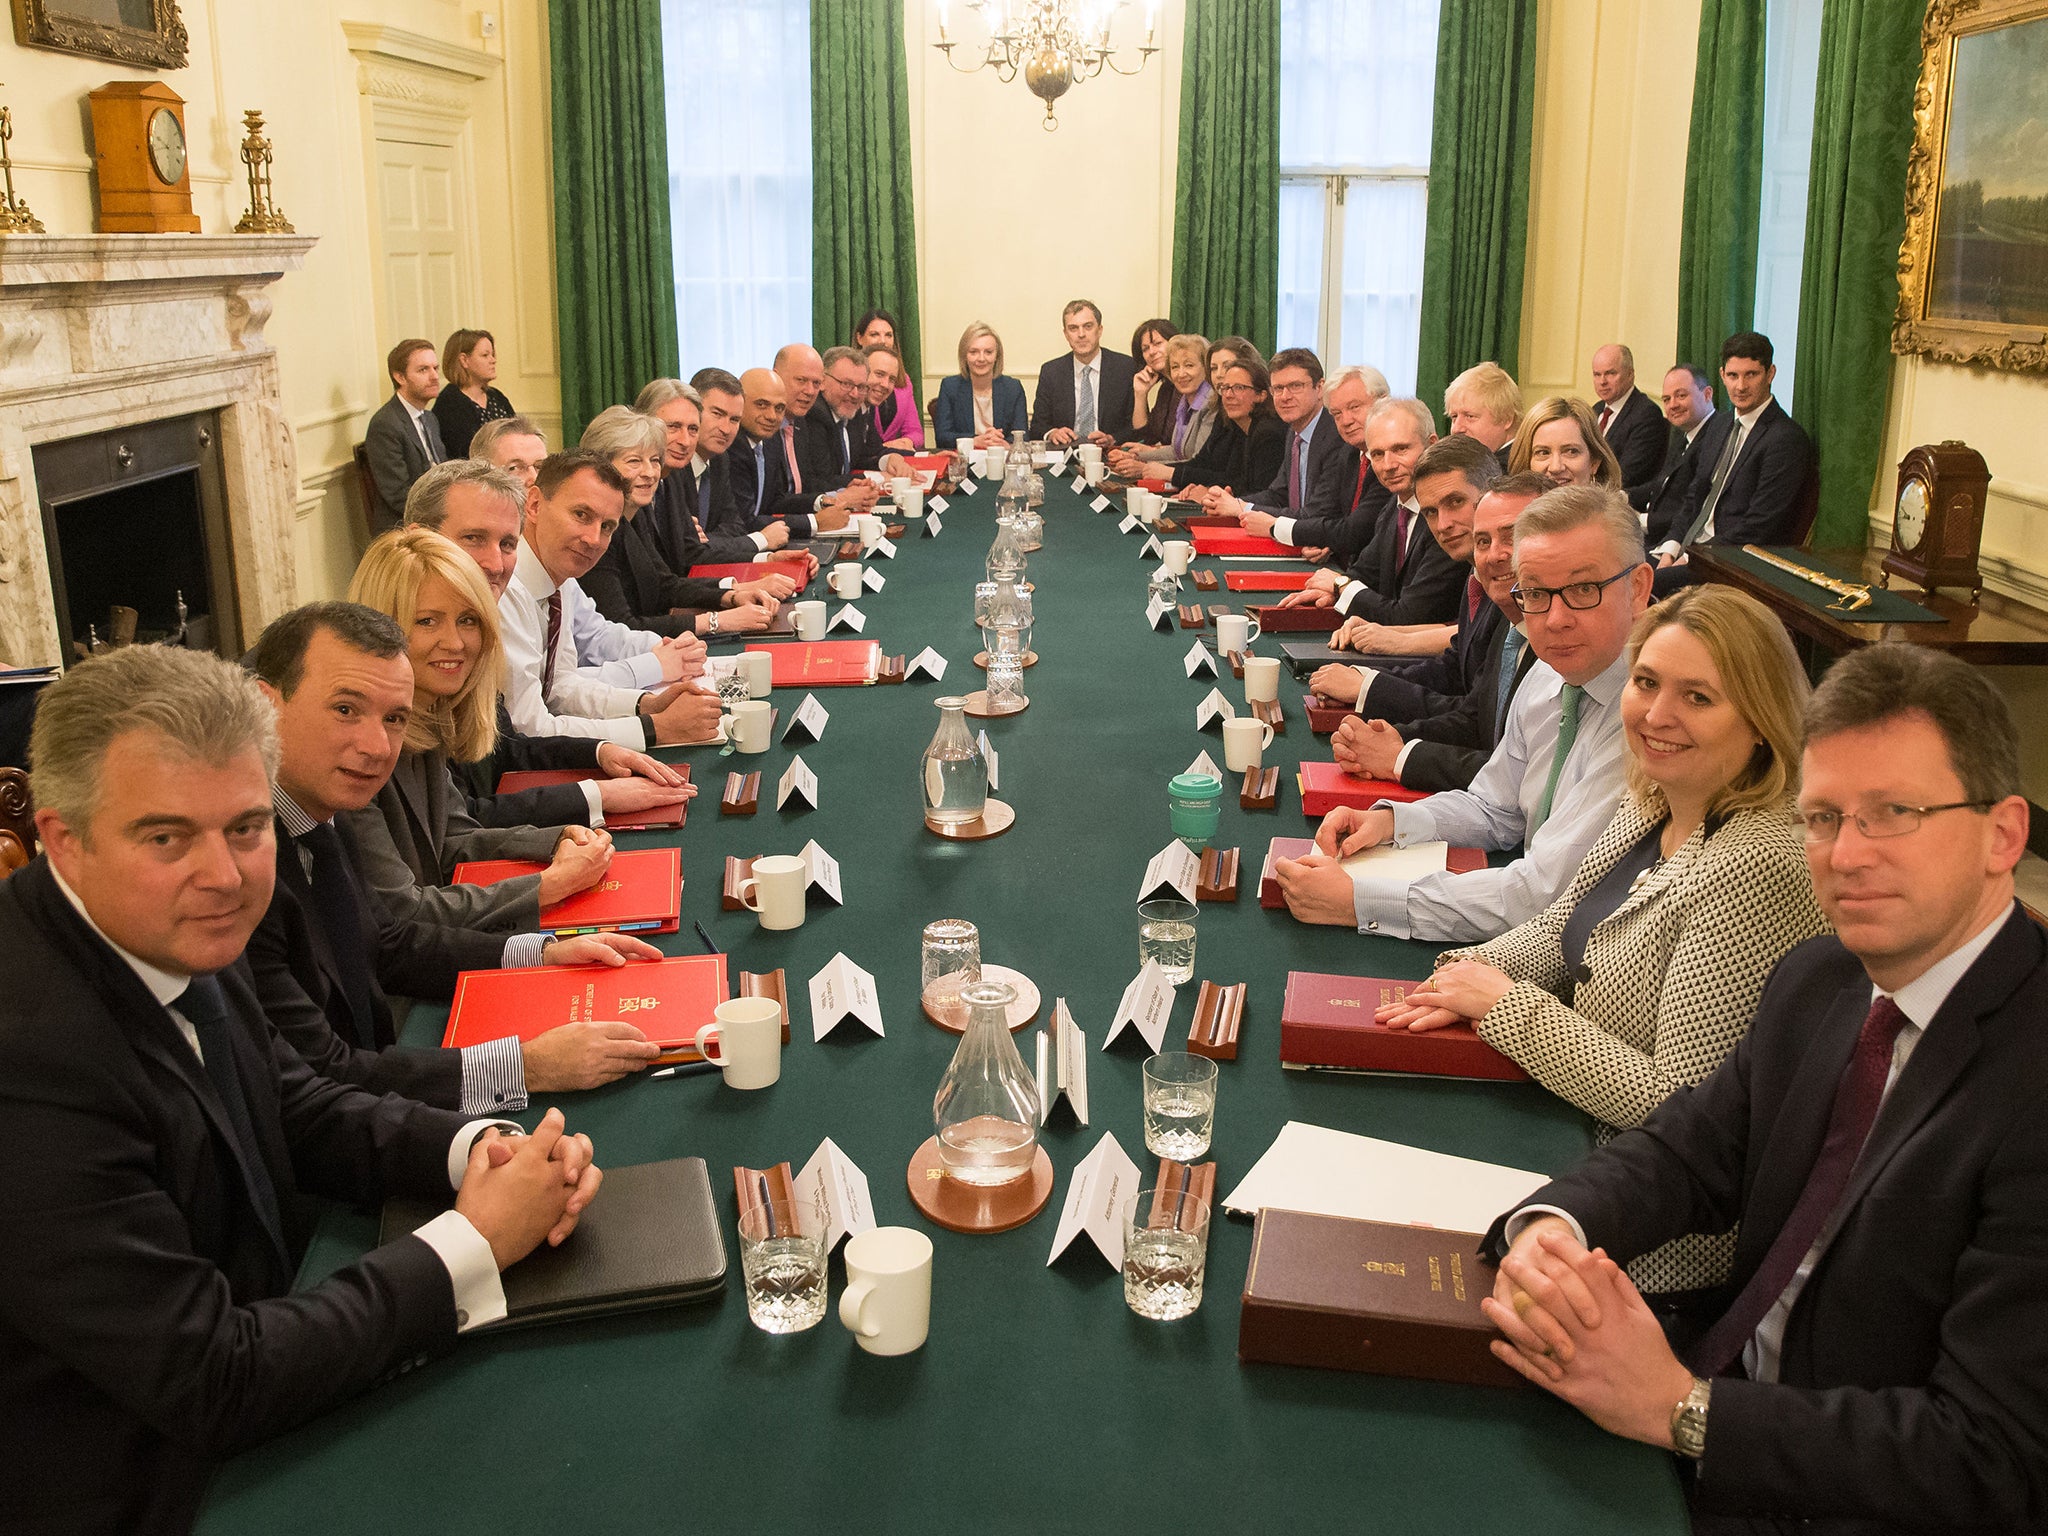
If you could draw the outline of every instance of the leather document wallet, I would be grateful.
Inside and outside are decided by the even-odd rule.
[[[1307,606],[1284,607],[1277,604],[1261,605],[1249,605],[1248,611],[1259,623],[1262,633],[1277,635],[1285,633],[1326,634],[1333,632],[1343,623],[1345,617],[1332,606]]]
[[[1311,640],[1281,641],[1280,647],[1287,664],[1297,677],[1305,677],[1323,665],[1336,664],[1351,666],[1389,667],[1412,662],[1418,658],[1360,653],[1356,651],[1332,648],[1326,642]],[[1335,609],[1322,611],[1335,615]]]
[[[670,933],[678,931],[682,875],[679,849],[671,847],[615,853],[602,882],[544,908],[539,915],[539,928],[556,934],[599,931]],[[546,870],[546,863],[521,860],[481,860],[456,863],[450,883],[485,885]]]
[[[1480,1385],[1522,1386],[1522,1379],[1490,1354],[1488,1344],[1498,1335],[1478,1305],[1492,1291],[1496,1269],[1479,1256],[1480,1234],[1318,1215],[1269,1207],[1259,1210],[1242,1301],[1238,1355],[1243,1360]]]
[[[1285,1067],[1518,1081],[1528,1077],[1521,1067],[1481,1039],[1467,1022],[1421,1033],[1379,1026],[1373,1018],[1379,1006],[1401,1002],[1418,982],[1389,978],[1292,971],[1288,974],[1281,1019],[1280,1058]]]
[[[727,1266],[725,1246],[704,1159],[694,1157],[606,1169],[603,1184],[571,1235],[559,1248],[542,1245],[501,1275],[508,1310],[505,1318],[475,1330],[486,1332],[655,1308],[712,1298],[722,1292]],[[389,1242],[415,1231],[446,1208],[421,1199],[393,1198],[383,1206],[379,1242]]]

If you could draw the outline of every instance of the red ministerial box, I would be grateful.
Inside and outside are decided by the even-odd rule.
[[[1528,1073],[1481,1039],[1469,1023],[1423,1032],[1386,1028],[1373,1022],[1376,1008],[1401,1001],[1420,983],[1395,979],[1290,971],[1283,1004],[1280,1056],[1286,1066],[1514,1081],[1526,1080]]]
[[[1297,859],[1315,850],[1312,838],[1272,838],[1260,875],[1259,902],[1263,909],[1285,909],[1286,902],[1279,888],[1275,864],[1280,858]],[[1448,873],[1465,873],[1486,867],[1486,857],[1483,849],[1452,847],[1447,850],[1446,865]]]
[[[718,579],[730,578],[740,583],[757,581],[770,574],[782,574],[795,581],[800,591],[809,580],[809,566],[803,561],[768,561],[747,563],[716,563],[692,565],[687,573],[692,577]]]
[[[878,640],[856,640],[852,641],[821,641],[746,646],[747,651],[761,651],[772,657],[771,683],[774,688],[805,688],[872,684],[878,676],[881,650]]]
[[[1331,735],[1347,720],[1356,713],[1351,707],[1314,693],[1304,695],[1304,707],[1313,735]]]
[[[496,792],[501,795],[552,785],[608,780],[609,776],[598,770],[515,770],[502,775],[496,786]],[[650,807],[638,811],[605,813],[605,827],[612,830],[624,829],[679,828],[685,824],[688,802],[680,801],[671,805]],[[689,764],[682,764],[675,767],[687,782],[689,776]]]
[[[540,911],[539,927],[557,933],[579,931],[678,932],[681,884],[680,851],[674,847],[615,853],[603,881]],[[457,863],[451,883],[482,885],[546,870],[545,863],[520,860],[492,860]]]
[[[1358,778],[1344,772],[1335,762],[1305,761],[1300,764],[1299,780],[1304,813],[1311,817],[1320,817],[1339,807],[1366,809],[1380,801],[1411,802],[1425,798],[1425,792],[1409,788],[1396,781]]]
[[[443,1041],[445,1047],[458,1047],[513,1035],[527,1041],[564,1023],[619,1020],[634,1025],[669,1054],[699,1059],[693,1043],[698,1029],[713,1020],[716,1007],[727,998],[726,957],[721,954],[686,956],[619,966],[556,966],[464,972],[459,977]]]
[[[1301,590],[1306,587],[1315,572],[1308,570],[1294,571],[1235,571],[1226,573],[1225,582],[1228,589],[1235,591],[1262,592],[1288,592]]]
[[[1285,607],[1274,605],[1251,605],[1249,610],[1265,633],[1325,633],[1333,631],[1341,624],[1343,617],[1334,606],[1307,605]]]
[[[1251,556],[1284,559],[1299,558],[1299,552],[1270,538],[1226,529],[1194,529],[1193,536],[1196,554],[1208,556]]]

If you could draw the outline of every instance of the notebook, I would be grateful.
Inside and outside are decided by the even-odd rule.
[[[611,777],[600,770],[552,769],[548,770],[514,770],[501,775],[495,791],[501,795],[554,785],[592,781],[603,782]],[[688,801],[679,801],[670,805],[649,807],[631,812],[606,811],[604,820],[607,830],[663,828],[679,828],[685,824]],[[686,781],[689,777],[690,765],[673,765]]]
[[[818,641],[764,646],[748,645],[747,650],[763,650],[772,657],[772,686],[779,689],[872,684],[879,671],[880,643],[873,640],[849,641]]]
[[[698,1029],[714,1020],[716,1007],[729,998],[725,955],[695,954],[616,966],[545,966],[461,972],[441,1044],[450,1049],[514,1035],[526,1041],[562,1024],[591,1021],[630,1022],[664,1050],[664,1058],[682,1062],[702,1059],[694,1046]]]

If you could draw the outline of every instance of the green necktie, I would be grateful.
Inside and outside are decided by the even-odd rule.
[[[1579,706],[1585,690],[1577,685],[1565,684],[1562,693],[1561,718],[1548,780],[1528,830],[1528,837],[1532,839],[1551,812],[1554,797],[1563,767],[1575,741],[1579,722]]]

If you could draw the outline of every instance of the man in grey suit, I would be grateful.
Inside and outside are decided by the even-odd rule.
[[[429,408],[442,387],[437,352],[431,342],[413,337],[400,342],[387,356],[387,367],[396,392],[372,417],[366,430],[364,445],[375,490],[373,501],[367,510],[373,536],[402,524],[406,497],[413,483],[432,465],[448,459],[437,421]]]

